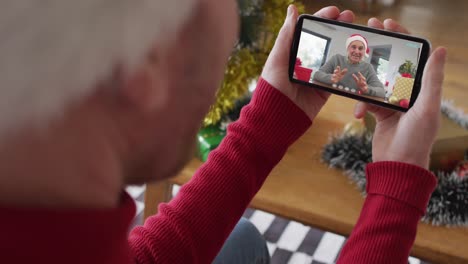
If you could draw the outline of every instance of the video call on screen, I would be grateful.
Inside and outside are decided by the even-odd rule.
[[[373,33],[312,20],[304,19],[298,47],[293,76],[294,79],[319,85],[344,92],[364,96],[368,98],[396,105],[407,108],[412,92],[422,47],[422,43],[380,35]]]

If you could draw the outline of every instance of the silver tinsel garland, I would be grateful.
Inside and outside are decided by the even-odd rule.
[[[428,204],[426,214],[422,220],[433,225],[462,226],[468,226],[468,177],[459,177],[456,172],[448,173],[440,171],[433,171],[438,179],[438,185],[432,195]],[[372,162],[372,135],[369,131],[361,135],[351,135],[345,134],[333,136],[329,144],[324,147],[322,154],[323,161],[329,164],[330,167],[344,170],[346,175],[356,184],[363,195],[366,195],[365,190],[366,183],[365,170],[366,164]],[[452,102],[446,101],[442,102],[441,112],[462,127],[468,130],[468,115],[461,110],[454,107]]]
[[[449,118],[465,129],[468,129],[468,114],[465,114],[462,110],[457,108],[453,105],[453,101],[451,101],[443,100],[441,106],[441,112]]]

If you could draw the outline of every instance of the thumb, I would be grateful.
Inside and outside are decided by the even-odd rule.
[[[440,107],[442,92],[442,86],[444,78],[444,70],[446,58],[446,49],[442,47],[439,47],[432,53],[426,65],[424,72],[421,89],[418,100],[415,103],[414,107],[418,110],[422,110],[425,108],[429,108],[434,109],[438,111]]]

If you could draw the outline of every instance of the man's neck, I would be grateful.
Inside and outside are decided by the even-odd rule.
[[[113,133],[109,133],[112,126],[105,123],[106,119],[98,116],[90,108],[88,112],[78,111],[67,116],[66,122],[55,122],[48,127],[46,132],[35,129],[23,129],[7,140],[2,141],[0,145],[0,206],[27,207],[85,208],[93,208],[114,207],[118,205],[123,183],[118,156],[111,143]]]

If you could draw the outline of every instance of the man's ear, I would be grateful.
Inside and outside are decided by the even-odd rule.
[[[167,99],[168,93],[168,82],[164,67],[161,67],[161,64],[154,61],[154,59],[149,58],[139,67],[135,70],[131,72],[123,73],[123,85],[120,89],[119,93],[124,99],[127,102],[131,105],[136,107],[145,112],[151,112],[163,106]]]

